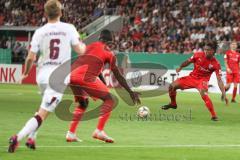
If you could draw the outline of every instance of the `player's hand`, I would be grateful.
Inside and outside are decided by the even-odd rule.
[[[20,80],[19,79],[18,83],[21,83],[24,79],[28,77],[28,74],[22,74]]]
[[[23,80],[27,78],[28,76],[28,74],[23,74],[21,78]]]
[[[141,104],[141,101],[139,97],[141,94],[142,93],[136,92],[131,92],[129,93],[131,97],[131,98],[135,105],[136,104]]]
[[[178,73],[183,69],[180,67],[176,69],[177,74]]]
[[[227,73],[230,73],[231,75],[232,71],[230,68],[229,68],[227,68]]]

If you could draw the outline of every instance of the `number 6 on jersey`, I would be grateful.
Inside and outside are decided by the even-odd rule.
[[[59,54],[59,50],[60,50],[58,46],[60,43],[60,39],[52,39],[50,42],[50,59],[54,59],[53,60],[58,58]]]

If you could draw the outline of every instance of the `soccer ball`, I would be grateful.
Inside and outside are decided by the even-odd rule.
[[[149,116],[150,112],[149,108],[147,106],[143,106],[139,108],[137,112],[137,115],[142,118],[145,118]]]

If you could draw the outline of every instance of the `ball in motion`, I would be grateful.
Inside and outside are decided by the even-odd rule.
[[[150,111],[148,107],[147,106],[143,106],[139,108],[137,114],[139,117],[144,118],[148,117],[150,113]]]

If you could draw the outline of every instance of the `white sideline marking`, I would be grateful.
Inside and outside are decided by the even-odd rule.
[[[37,146],[37,148],[239,148],[240,146],[240,144],[236,144],[216,145],[201,145],[195,144],[197,145],[192,144],[188,145],[120,145],[108,144],[110,145],[94,146],[88,145],[90,146],[85,145],[81,146],[67,146],[69,145],[61,146]],[[9,146],[0,146],[1,148],[5,148]],[[21,148],[26,148],[26,146],[18,146]]]
[[[11,96],[23,95],[24,94],[19,92],[17,93],[18,92],[14,93],[6,92],[7,93],[1,92],[0,91],[0,95]]]

